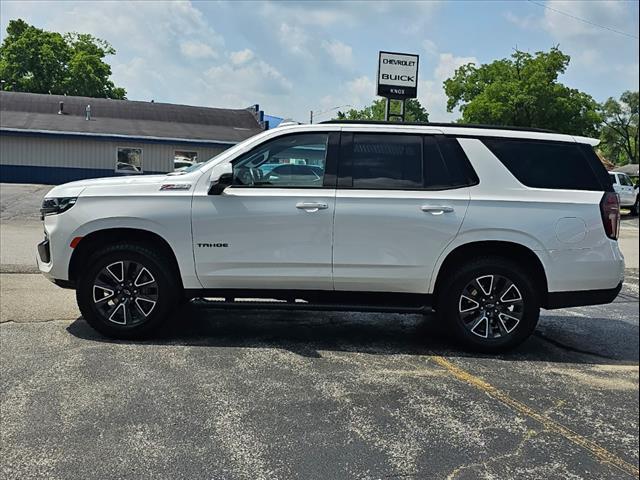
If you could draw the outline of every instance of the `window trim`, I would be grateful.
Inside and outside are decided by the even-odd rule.
[[[138,175],[144,173],[144,150],[142,147],[120,146],[116,146],[116,157],[114,171],[115,173],[122,174]],[[120,149],[133,149],[140,150],[140,170],[138,171],[122,170],[118,170],[118,154]]]
[[[309,186],[262,185],[239,185],[233,184],[228,187],[233,188],[246,189],[250,188],[261,189],[295,189],[306,189],[314,191],[318,191],[328,188],[335,188],[335,172],[337,168],[336,150],[338,147],[339,131],[331,131],[328,130],[316,132],[312,131],[294,132],[276,136],[268,139],[256,145],[249,150],[242,153],[230,161],[233,170],[234,164],[242,158],[252,155],[257,150],[270,142],[279,140],[291,136],[315,134],[322,134],[327,136],[327,146],[325,156],[325,168],[322,185],[313,187]]]

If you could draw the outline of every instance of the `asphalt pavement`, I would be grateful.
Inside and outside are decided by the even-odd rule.
[[[58,288],[27,268],[29,259],[3,252],[0,279],[0,466],[1,478],[164,479],[381,479],[393,478],[440,479],[638,478],[638,362],[639,358],[638,270],[629,269],[623,291],[612,305],[544,311],[534,336],[515,351],[501,356],[487,356],[461,351],[432,316],[388,314],[211,310],[204,301],[193,303],[180,310],[156,339],[137,342],[111,341],[94,332],[79,315],[72,292]],[[1,194],[3,239],[30,241],[28,212],[16,215],[20,200],[10,207]],[[637,258],[638,219],[627,219],[622,231],[625,239],[634,237]],[[37,188],[25,201],[37,203]]]

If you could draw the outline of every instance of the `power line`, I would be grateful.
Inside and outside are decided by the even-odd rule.
[[[635,39],[639,39],[640,37],[618,30],[602,25],[595,23],[585,19],[581,18],[560,10],[553,8],[549,6],[532,0],[527,0],[531,3],[546,9],[582,22],[589,25],[597,27],[622,35]]]

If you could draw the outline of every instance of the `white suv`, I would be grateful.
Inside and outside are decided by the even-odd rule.
[[[58,285],[76,289],[81,314],[94,328],[111,337],[130,338],[146,335],[159,326],[182,300],[198,297],[218,298],[210,303],[226,308],[424,312],[433,310],[466,344],[489,352],[517,346],[533,332],[541,309],[613,302],[623,284],[624,260],[618,247],[619,203],[608,175],[591,148],[597,140],[538,131],[437,124],[424,125],[330,122],[324,124],[289,126],[267,131],[234,146],[209,161],[176,174],[111,178],[74,182],[52,188],[42,206],[46,239],[38,247],[38,268]]]

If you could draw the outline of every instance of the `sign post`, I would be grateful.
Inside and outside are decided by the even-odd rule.
[[[407,98],[417,98],[417,92],[419,55],[379,51],[379,59],[377,81],[377,95],[381,96],[386,98],[385,121],[388,121],[390,117],[399,117],[404,123],[405,115],[405,102]],[[391,114],[391,99],[402,100],[400,114]]]

